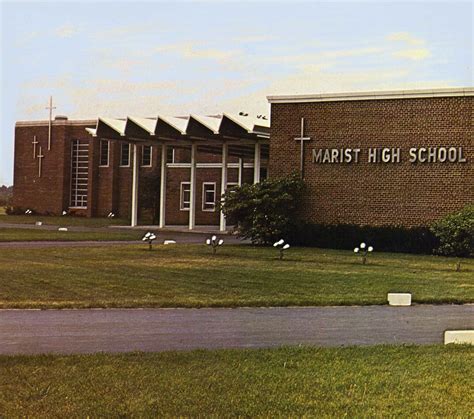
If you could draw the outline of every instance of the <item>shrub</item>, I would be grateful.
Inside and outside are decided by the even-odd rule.
[[[432,233],[439,239],[439,246],[436,250],[436,253],[447,256],[468,257],[474,255],[474,205],[469,205],[457,213],[451,214],[435,223],[431,228]]]
[[[439,243],[437,239],[429,229],[425,227],[407,228],[400,226],[362,226],[350,224],[340,224],[336,225],[322,224],[301,223],[294,229],[292,234],[287,238],[296,245],[351,250],[361,242],[370,243],[378,251],[400,252],[422,254],[431,254],[433,250]]]
[[[6,207],[6,214],[9,215],[24,215],[26,210],[26,209],[14,206],[10,206]]]
[[[235,224],[235,230],[240,237],[250,239],[253,243],[264,244],[272,243],[276,240],[287,236],[295,225],[294,215],[299,205],[303,184],[298,175],[296,174],[284,178],[268,179],[256,184],[247,184],[227,190],[223,197],[221,208],[229,223]]]

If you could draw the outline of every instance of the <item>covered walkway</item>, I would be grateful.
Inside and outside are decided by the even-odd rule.
[[[227,188],[227,173],[229,165],[229,157],[237,157],[239,162],[239,186],[242,182],[242,175],[244,164],[244,159],[251,159],[253,163],[254,174],[253,179],[254,184],[260,182],[262,163],[268,160],[270,123],[262,114],[254,118],[242,112],[238,115],[225,114],[210,116],[202,116],[194,115],[175,117],[160,115],[150,118],[134,117],[130,116],[124,119],[99,118],[95,129],[90,128],[86,129],[93,138],[127,142],[131,144],[133,150],[132,167],[132,191],[131,226],[136,226],[138,221],[138,188],[139,178],[138,145],[152,145],[161,147],[160,200],[159,212],[160,216],[159,227],[166,228],[166,209],[167,151],[168,147],[179,148],[191,148],[191,161],[189,165],[190,197],[188,230],[196,230],[196,172],[199,167],[197,163],[197,156],[199,151],[215,154],[220,154],[222,158],[221,169],[221,196]],[[220,212],[219,231],[226,231],[226,222],[224,214]]]

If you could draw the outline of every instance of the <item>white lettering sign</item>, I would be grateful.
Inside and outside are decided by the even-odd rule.
[[[408,161],[413,164],[418,163],[465,163],[467,160],[462,147],[421,147],[419,148],[413,147],[408,149]],[[362,160],[361,156],[365,154],[360,148],[320,148],[312,150],[312,162],[315,164],[333,164],[358,163]],[[368,163],[376,163],[389,164],[400,163],[402,160],[402,152],[401,148],[368,148],[364,160]]]

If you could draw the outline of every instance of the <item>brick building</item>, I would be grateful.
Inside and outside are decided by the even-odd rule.
[[[111,212],[122,217],[130,217],[133,225],[140,219],[148,223],[152,219],[162,227],[166,225],[218,225],[225,230],[225,219],[216,209],[215,204],[226,187],[245,182],[257,182],[264,176],[277,177],[300,171],[307,185],[301,213],[307,221],[317,223],[352,223],[362,225],[395,225],[414,226],[425,225],[474,201],[474,171],[472,163],[474,148],[474,88],[450,89],[268,97],[271,107],[271,129],[267,119],[238,115],[137,118],[72,121],[60,116],[52,122],[49,136],[49,122],[17,122],[15,133],[14,206],[23,209],[29,208],[41,213],[59,214],[64,210],[91,216],[105,216]]]
[[[302,216],[309,222],[335,224],[423,226],[474,201],[474,88],[449,89],[290,96],[270,96],[271,110],[271,129],[269,177],[283,176],[301,168],[301,150],[300,143],[302,118],[304,122],[304,136],[310,139],[304,142],[303,169],[306,186]]]
[[[216,203],[224,189],[246,182],[258,182],[261,176],[265,176],[268,153],[269,121],[262,116],[254,119],[248,116],[223,114],[211,117],[201,116],[114,119],[102,118],[95,120],[71,120],[59,115],[51,123],[51,132],[49,121],[21,121],[16,124],[15,137],[14,192],[13,205],[21,210],[30,209],[41,214],[60,214],[64,211],[78,215],[95,216],[106,216],[111,213],[121,217],[131,217],[133,226],[140,220],[147,223],[155,222],[161,226],[170,225],[220,225],[225,230],[225,220],[217,210]]]

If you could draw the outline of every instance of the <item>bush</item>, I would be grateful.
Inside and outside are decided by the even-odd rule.
[[[6,208],[6,214],[9,215],[24,215],[26,210],[27,209],[25,209],[18,207],[9,206],[7,207]]]
[[[474,255],[474,205],[469,205],[457,213],[449,215],[435,223],[431,228],[432,233],[438,238],[440,243],[435,253],[447,256],[468,257]]]
[[[253,243],[268,244],[288,235],[295,225],[294,215],[299,205],[303,184],[298,175],[295,174],[285,178],[269,179],[257,184],[247,184],[227,190],[223,197],[221,208],[226,217],[228,222],[235,225],[235,229],[239,237],[250,239]]]
[[[399,252],[421,254],[431,254],[434,248],[438,246],[439,242],[432,232],[426,227],[407,228],[399,226],[382,226],[378,227],[370,226],[363,226],[348,224],[340,224],[336,225],[301,223],[294,229],[292,234],[288,238],[293,244],[303,246],[311,246],[325,248],[342,249],[351,250],[362,242],[369,243],[376,251]]]

